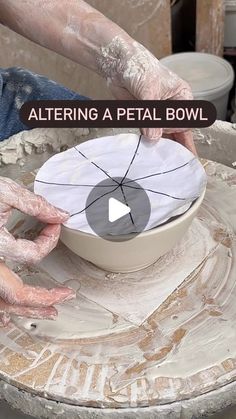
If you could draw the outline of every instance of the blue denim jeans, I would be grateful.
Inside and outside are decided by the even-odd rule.
[[[11,67],[13,68],[0,69],[0,142],[12,135],[24,130],[29,130],[29,128],[22,123],[19,117],[19,110],[23,103],[32,100],[57,100],[84,100],[89,98],[82,96],[59,84],[42,76],[25,69],[17,67]]]

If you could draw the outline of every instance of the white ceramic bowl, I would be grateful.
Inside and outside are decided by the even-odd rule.
[[[125,241],[109,241],[93,235],[64,227],[62,227],[61,240],[68,248],[81,257],[91,262],[101,268],[107,271],[124,273],[136,271],[144,268],[156,262],[159,258],[170,250],[181,239],[188,229],[200,206],[204,198],[205,189],[200,197],[193,203],[189,210],[174,220],[148,231],[139,234],[132,239]],[[132,234],[127,236],[132,238]]]

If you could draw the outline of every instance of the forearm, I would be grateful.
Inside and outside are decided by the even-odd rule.
[[[117,57],[123,44],[130,43],[130,36],[118,26],[92,7],[82,0],[0,0],[0,19],[1,23],[29,39],[43,46],[61,54],[99,73],[103,73],[103,66],[108,58],[111,66],[110,58],[115,60],[117,66]],[[113,51],[111,57],[107,57],[111,50],[108,45],[114,45],[114,39],[116,39],[116,44],[117,53]]]
[[[135,99],[142,100],[187,100],[192,99],[192,93],[188,84],[166,68],[143,46],[131,38],[127,33],[96,10],[91,7],[83,0],[0,0],[0,22],[33,41],[61,54],[93,70],[105,78],[115,98],[125,100]],[[158,128],[143,128],[142,133],[151,139],[159,139],[163,131]],[[195,153],[192,136],[189,141],[188,134],[183,134],[184,138],[180,141]]]

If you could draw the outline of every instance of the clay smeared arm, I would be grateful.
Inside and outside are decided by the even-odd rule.
[[[111,42],[115,36],[120,35],[128,41],[131,39],[128,34],[112,22],[99,12],[82,0],[20,0],[7,0],[0,0],[0,7],[1,13],[0,22],[29,39],[41,45],[59,53],[80,63],[95,71],[99,72],[98,63],[98,59],[101,53],[101,48]]]
[[[41,45],[59,53],[93,70],[105,78],[114,96],[118,99],[158,100],[163,99],[192,99],[192,94],[188,84],[167,69],[145,48],[140,44],[132,39],[126,32],[99,12],[82,0],[20,0],[0,0],[1,22],[12,29],[31,40]],[[180,142],[196,154],[191,132],[186,133],[181,131]],[[147,137],[154,140],[160,138],[163,130],[155,128],[149,129],[143,128],[142,132]],[[176,141],[176,135],[172,138]]]

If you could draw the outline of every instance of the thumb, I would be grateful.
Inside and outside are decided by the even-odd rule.
[[[144,136],[148,139],[152,141],[154,141],[160,139],[162,137],[163,129],[161,128],[142,128],[141,131]]]

